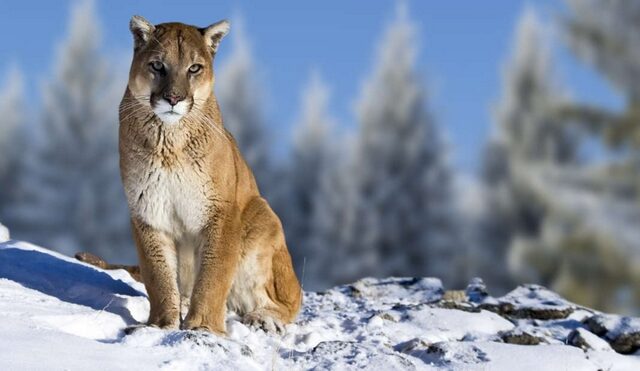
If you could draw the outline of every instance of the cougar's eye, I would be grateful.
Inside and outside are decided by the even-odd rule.
[[[162,62],[158,61],[154,61],[149,64],[152,70],[156,71],[157,72],[162,71],[164,68],[164,66]]]
[[[198,64],[194,64],[189,67],[188,71],[193,74],[197,73],[202,69],[202,65]]]

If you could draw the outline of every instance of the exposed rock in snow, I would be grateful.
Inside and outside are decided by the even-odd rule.
[[[10,238],[9,229],[0,223],[0,242],[4,242],[9,240]]]
[[[598,335],[602,336],[609,341],[614,350],[621,353],[629,353],[637,351],[640,347],[640,318],[623,317],[612,315],[597,314],[587,319],[585,322],[589,329]]]
[[[505,332],[500,333],[500,338],[506,343],[512,344],[527,345],[537,345],[541,343],[546,343],[544,336],[539,336],[533,333],[521,328],[518,328]]]
[[[612,349],[608,342],[603,339],[583,328],[577,328],[570,333],[567,339],[568,343],[575,346],[582,348],[584,350],[611,351]]]
[[[204,369],[208,370],[319,369],[432,370],[436,369],[459,370],[629,370],[640,369],[640,355],[622,355],[607,347],[609,342],[613,345],[622,338],[633,339],[640,331],[638,320],[602,314],[566,301],[554,293],[535,285],[522,286],[501,298],[491,298],[481,280],[474,280],[466,291],[445,291],[437,278],[406,278],[366,279],[318,293],[305,293],[303,308],[296,323],[287,326],[285,335],[280,336],[253,330],[243,325],[232,312],[227,319],[228,336],[223,338],[208,333],[150,328],[144,327],[129,335],[123,334],[124,327],[145,322],[149,307],[143,286],[123,271],[105,271],[29,244],[14,241],[0,244],[0,342],[0,369],[130,369],[132,365],[141,370],[163,369],[178,370]],[[625,352],[633,351],[638,345],[629,345]]]
[[[575,311],[576,305],[569,302],[562,298],[557,294],[539,285],[524,285],[517,288],[503,297],[496,300],[490,297],[485,298],[480,304],[480,308],[490,310],[512,318],[522,318],[548,320],[565,318]]]

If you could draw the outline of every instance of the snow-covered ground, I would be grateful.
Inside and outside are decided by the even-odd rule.
[[[4,225],[0,224],[0,242],[4,242],[10,239],[9,231]]]
[[[444,292],[439,279],[427,278],[366,279],[319,293],[305,293],[304,306],[296,323],[288,326],[283,337],[248,328],[231,313],[227,322],[228,337],[223,338],[205,333],[143,328],[128,336],[123,333],[124,327],[145,321],[149,306],[143,286],[123,271],[103,271],[50,251],[24,242],[9,241],[0,245],[0,370],[131,370],[214,370],[329,369],[414,370],[640,370],[640,355],[633,354],[640,345],[640,320],[598,313],[575,305],[538,285],[521,286],[501,299],[487,296],[481,281],[473,281],[466,292]]]

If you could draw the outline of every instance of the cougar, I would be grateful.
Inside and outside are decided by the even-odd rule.
[[[220,43],[231,25],[224,20],[204,28],[178,23],[152,24],[140,16],[134,16],[129,23],[134,39],[134,52],[127,87],[119,109],[119,147],[121,175],[129,207],[134,238],[139,258],[139,272],[150,299],[149,326],[208,331],[225,335],[225,316],[227,308],[238,314],[246,324],[269,331],[282,331],[284,325],[294,320],[300,308],[302,292],[294,271],[280,220],[260,193],[252,172],[243,158],[233,137],[224,127],[221,113],[213,90],[215,82],[213,62]]]

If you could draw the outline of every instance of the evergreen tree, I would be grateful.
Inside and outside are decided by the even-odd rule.
[[[427,106],[427,96],[422,79],[416,68],[416,54],[415,25],[408,19],[405,8],[400,7],[395,20],[388,28],[379,47],[377,59],[373,72],[366,82],[357,106],[358,130],[354,139],[353,157],[348,176],[353,178],[345,215],[345,259],[350,265],[343,273],[340,281],[349,281],[367,275],[387,276],[391,275],[438,276],[451,283],[465,273],[454,272],[454,258],[460,246],[455,239],[454,209],[451,202],[451,175],[446,163],[445,148],[434,119]]]
[[[118,75],[109,69],[108,60],[98,52],[99,42],[99,28],[92,2],[81,2],[72,12],[68,36],[59,48],[54,77],[44,85],[42,122],[36,128],[20,183],[25,198],[14,208],[16,224],[12,230],[17,237],[48,246],[68,254],[81,250],[92,251],[113,261],[132,260],[135,255],[129,230],[128,212],[118,172],[117,137],[117,106],[125,84],[125,75]]]
[[[26,119],[23,102],[23,77],[17,69],[12,69],[8,75],[6,85],[0,93],[0,221],[8,223],[7,219],[9,215],[8,210],[9,206],[13,203],[18,195],[17,182],[17,177],[21,164],[24,143],[25,123]]]
[[[640,4],[634,1],[622,0],[599,1],[595,0],[567,0],[570,12],[564,21],[566,40],[569,47],[580,60],[593,67],[620,93],[625,101],[625,107],[619,111],[586,103],[565,104],[558,110],[562,119],[569,121],[589,130],[607,146],[617,151],[617,161],[609,166],[605,175],[608,181],[604,188],[623,197],[640,198],[640,176],[638,176],[640,167],[640,36]]]
[[[313,74],[302,98],[302,108],[294,136],[290,169],[288,179],[287,205],[284,223],[286,230],[287,242],[291,246],[292,258],[300,276],[302,267],[307,264],[307,259],[316,258],[313,243],[315,228],[314,217],[317,204],[316,199],[320,190],[320,184],[329,160],[329,138],[333,124],[333,119],[327,114],[327,107],[329,99],[329,93],[328,89],[318,74]],[[306,276],[307,282],[311,285],[315,284],[316,279],[313,275],[313,270],[309,270]],[[308,264],[313,264],[310,259]]]
[[[273,177],[269,155],[269,139],[265,124],[262,101],[262,93],[257,74],[253,55],[241,21],[235,21],[232,34],[233,48],[231,54],[219,70],[216,79],[216,95],[219,100],[225,126],[234,137],[243,156],[252,170],[263,194],[269,196]]]
[[[640,27],[637,22],[640,12],[638,2],[623,0],[598,1],[592,0],[567,0],[570,12],[563,20],[565,40],[573,53],[605,78],[626,100],[624,108],[619,111],[580,102],[557,101],[554,113],[557,121],[573,124],[564,126],[582,130],[586,129],[605,144],[601,155],[596,163],[585,163],[578,167],[566,167],[558,171],[537,171],[545,178],[536,180],[529,177],[529,184],[537,184],[538,193],[543,195],[550,210],[542,226],[541,238],[535,241],[518,241],[513,247],[509,258],[516,271],[527,272],[524,278],[534,277],[576,302],[599,309],[631,312],[640,302],[640,281],[634,252],[637,248],[636,226],[640,210],[638,203],[640,180],[638,173],[640,162],[640,89],[638,73],[640,69],[638,54]],[[616,152],[607,152],[608,147]],[[528,168],[528,174],[535,172]]]
[[[483,168],[483,175],[486,191],[486,215],[482,220],[483,250],[473,259],[477,262],[476,273],[488,281],[490,287],[509,289],[513,283],[506,267],[509,250],[516,241],[520,244],[530,244],[540,236],[543,223],[548,212],[544,202],[529,185],[532,169],[541,166],[563,166],[575,161],[577,146],[575,136],[555,118],[553,113],[554,105],[564,98],[557,93],[558,89],[550,80],[553,76],[550,63],[549,46],[542,31],[542,26],[533,9],[526,9],[518,24],[512,54],[504,71],[503,92],[496,111],[496,126],[485,153]]]
[[[312,215],[311,220],[312,230],[308,244],[309,248],[304,256],[303,267],[304,274],[300,274],[305,289],[318,290],[352,281],[375,272],[362,270],[362,267],[374,263],[367,261],[376,258],[375,254],[370,254],[358,257],[350,250],[353,230],[352,225],[355,196],[355,191],[351,160],[353,156],[353,137],[343,138],[334,136],[332,140],[325,143],[326,153],[325,165],[320,168],[318,176],[317,192],[312,198]]]

